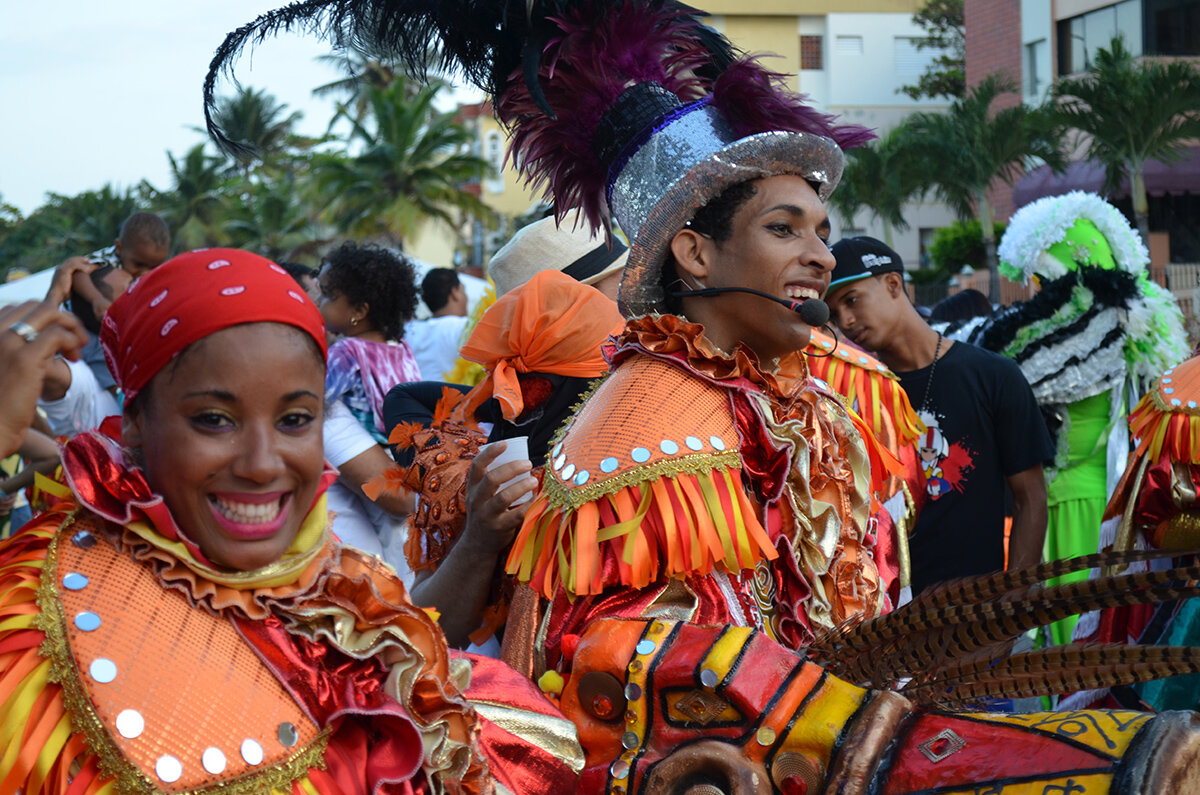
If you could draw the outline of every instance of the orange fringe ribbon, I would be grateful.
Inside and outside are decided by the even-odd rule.
[[[507,571],[549,598],[560,584],[570,596],[597,594],[613,584],[642,588],[664,577],[708,574],[717,565],[730,572],[754,567],[760,560],[777,558],[777,553],[741,484],[737,469],[714,469],[704,474],[684,474],[655,478],[602,496],[575,509],[553,507],[544,491],[531,506],[507,561]],[[606,557],[616,564],[605,566]]]
[[[1131,432],[1138,441],[1135,453],[1139,456],[1147,454],[1150,461],[1157,461],[1164,449],[1171,461],[1196,464],[1200,462],[1200,416],[1172,410],[1163,403],[1157,385],[1141,399],[1130,414],[1129,423]]]
[[[879,364],[872,358],[868,367],[833,356],[809,357],[810,374],[826,382],[833,391],[845,398],[848,407],[854,406],[874,435],[885,438],[887,425],[884,413],[890,415],[895,425],[899,446],[907,445],[918,439],[925,428],[896,377],[890,370],[880,370],[875,366]]]

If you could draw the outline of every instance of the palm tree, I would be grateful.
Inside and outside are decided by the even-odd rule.
[[[281,261],[292,260],[315,253],[331,241],[329,230],[317,222],[312,204],[300,189],[296,175],[285,175],[276,179],[262,180],[251,183],[243,193],[243,200],[237,203],[230,217],[223,220],[222,229],[229,236],[231,245],[254,251],[272,260]]]
[[[847,224],[853,226],[855,215],[862,209],[867,209],[883,226],[884,243],[893,246],[892,229],[905,230],[910,227],[904,216],[904,206],[919,195],[923,189],[919,175],[915,172],[903,135],[897,130],[893,130],[885,136],[870,145],[848,150],[846,154],[846,165],[837,189],[830,197],[830,204],[840,213]]]
[[[192,147],[181,160],[168,151],[172,185],[167,191],[160,191],[145,182],[143,187],[153,196],[152,203],[171,229],[176,246],[183,250],[226,243],[227,239],[222,230],[222,219],[230,203],[232,181],[227,174],[227,160],[209,154],[202,142]]]
[[[235,155],[244,176],[248,176],[254,162],[269,163],[281,156],[294,139],[294,127],[303,115],[300,111],[288,113],[286,103],[279,103],[273,95],[248,87],[240,87],[236,95],[220,99],[213,117],[229,139],[245,149]]]
[[[1015,86],[1007,78],[991,75],[969,90],[966,96],[953,102],[946,113],[922,112],[908,117],[900,128],[904,141],[903,146],[919,165],[925,185],[931,189],[963,219],[977,218],[980,222],[990,276],[990,300],[1000,302],[1000,289],[994,225],[994,210],[987,196],[988,187],[998,178],[1011,185],[1033,160],[1041,160],[1057,171],[1066,166],[1059,131],[1050,112],[1043,108],[1030,109],[1020,104],[991,113],[991,105],[1003,93],[1015,93]]]
[[[1087,154],[1106,166],[1106,188],[1111,190],[1119,186],[1122,176],[1129,177],[1135,221],[1143,240],[1148,242],[1149,226],[1144,167],[1147,160],[1169,161],[1178,159],[1186,149],[1186,141],[1200,137],[1200,73],[1192,63],[1180,60],[1168,62],[1136,62],[1121,37],[1116,37],[1108,47],[1098,49],[1090,72],[1079,77],[1059,79],[1052,88],[1052,95],[1058,102],[1056,110],[1062,120],[1087,142]]]
[[[432,105],[440,87],[433,85],[422,86],[410,100],[405,80],[397,79],[385,87],[365,86],[370,116],[358,121],[345,112],[341,115],[352,125],[344,152],[316,154],[313,164],[319,194],[327,198],[327,217],[341,231],[365,237],[380,238],[400,248],[430,218],[458,228],[462,213],[490,219],[492,213],[469,187],[483,175],[487,162],[470,152],[475,135],[456,120],[454,113],[438,113]]]

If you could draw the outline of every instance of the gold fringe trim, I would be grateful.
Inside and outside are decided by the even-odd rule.
[[[574,511],[583,505],[614,494],[625,489],[651,483],[662,478],[683,475],[695,475],[700,476],[716,471],[723,472],[742,468],[741,456],[737,450],[727,450],[720,453],[697,453],[638,466],[617,474],[610,478],[575,488],[566,488],[560,478],[550,469],[546,474],[543,490],[550,507],[557,510]]]
[[[57,589],[58,547],[77,520],[73,512],[49,545],[36,598],[39,610],[34,623],[46,636],[38,653],[50,662],[49,681],[62,687],[65,707],[75,731],[81,734],[90,750],[97,756],[101,775],[113,778],[117,792],[153,795],[164,792],[123,755],[93,709],[72,654]],[[331,731],[326,728],[306,746],[296,751],[281,763],[239,778],[186,792],[191,793],[219,793],[223,795],[256,795],[273,789],[288,790],[310,770],[325,768],[325,753]]]

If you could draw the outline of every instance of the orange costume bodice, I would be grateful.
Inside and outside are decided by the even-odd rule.
[[[731,357],[719,353],[701,336],[700,327],[672,316],[632,319],[612,352],[613,368],[564,428],[548,459],[543,489],[531,507],[509,557],[508,571],[553,602],[543,637],[552,666],[560,637],[578,634],[587,622],[603,615],[646,616],[666,609],[676,619],[757,626],[792,649],[805,645],[814,628],[877,614],[882,604],[879,577],[868,547],[872,470],[883,471],[883,452],[872,442],[865,443],[860,421],[834,397],[810,380],[799,353],[767,374],[742,347]]]

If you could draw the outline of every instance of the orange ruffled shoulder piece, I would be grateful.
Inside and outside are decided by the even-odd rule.
[[[560,584],[571,595],[597,594],[612,584],[641,588],[664,577],[707,573],[717,566],[734,572],[778,556],[741,482],[738,435],[728,392],[655,357],[635,355],[603,380],[564,429],[551,451],[541,493],[530,508],[508,559],[507,571],[549,597]],[[605,581],[605,556],[614,558],[618,581]]]
[[[876,438],[885,439],[892,435],[888,429],[893,427],[899,448],[917,440],[925,428],[896,377],[888,367],[866,352],[839,345],[834,338],[817,329],[813,329],[807,350],[809,354],[808,364],[811,375],[825,382],[831,390],[844,398],[847,405],[855,410]]]
[[[1200,464],[1200,356],[1194,356],[1175,367],[1166,370],[1154,387],[1141,399],[1130,415],[1130,430],[1138,441],[1136,452],[1138,456],[1148,455],[1149,461],[1157,461],[1164,451],[1173,462]]]

